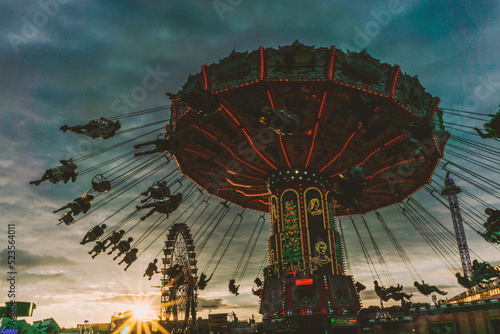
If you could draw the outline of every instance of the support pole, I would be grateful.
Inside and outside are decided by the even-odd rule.
[[[445,178],[445,186],[442,190],[441,194],[448,197],[449,206],[452,218],[455,231],[455,234],[461,259],[464,276],[471,280],[472,273],[470,257],[467,243],[461,215],[458,201],[457,194],[461,192],[460,187],[456,186],[448,171]]]

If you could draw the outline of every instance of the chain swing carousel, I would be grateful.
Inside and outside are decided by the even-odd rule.
[[[402,73],[399,67],[381,63],[366,53],[344,52],[335,48],[315,48],[296,43],[276,49],[262,47],[250,53],[234,53],[217,64],[204,65],[200,73],[190,76],[180,92],[170,95],[173,109],[171,121],[181,147],[174,155],[181,172],[212,195],[245,208],[270,213],[271,235],[268,242],[268,264],[261,299],[260,311],[265,318],[288,319],[288,326],[300,326],[317,323],[317,318],[350,322],[361,306],[351,277],[346,275],[340,237],[336,225],[336,217],[370,212],[399,202],[429,183],[441,157],[450,134],[443,129],[442,114],[438,112],[439,99],[426,92],[417,79]]]
[[[258,278],[252,292],[260,297],[260,310],[270,330],[308,328],[310,333],[332,327],[356,327],[356,316],[361,306],[358,293],[363,285],[347,273],[341,217],[348,216],[356,230],[362,249],[366,250],[352,218],[358,214],[368,230],[363,214],[374,211],[416,283],[422,280],[378,211],[395,203],[418,231],[439,228],[439,222],[410,195],[423,187],[440,201],[438,179],[449,179],[434,173],[438,165],[469,183],[475,188],[498,198],[500,185],[443,156],[444,148],[452,156],[493,172],[499,172],[488,161],[496,162],[500,150],[454,134],[452,144],[446,145],[450,135],[443,127],[487,138],[498,135],[498,115],[488,123],[488,137],[475,128],[466,126],[480,134],[460,129],[463,125],[443,121],[443,112],[463,118],[479,119],[463,112],[439,107],[439,99],[428,94],[416,78],[402,73],[399,67],[382,63],[366,53],[344,52],[335,48],[317,48],[297,43],[275,49],[262,47],[252,52],[234,53],[216,64],[204,65],[198,74],[190,76],[180,92],[168,94],[173,104],[94,121],[84,126],[62,126],[61,130],[104,139],[161,124],[161,127],[79,158],[60,161],[63,165],[46,171],[40,180],[30,182],[36,186],[45,181],[66,183],[98,171],[86,194],[54,212],[69,209],[60,219],[60,224],[73,225],[139,185],[143,191],[89,231],[81,244],[95,241],[92,258],[112,247],[110,254],[116,249],[124,256],[125,270],[164,234],[168,238],[143,276],[158,274],[157,259],[163,252],[162,283],[162,320],[171,322],[170,328],[185,328],[196,319],[198,290],[203,290],[214,274],[242,223],[244,211],[236,215],[199,276],[196,260],[218,227],[223,226],[231,204],[269,214],[271,235],[268,240],[267,258],[263,282]],[[500,213],[473,193],[464,189],[464,194],[486,207],[487,221],[479,211],[461,199],[468,226],[491,243],[500,243]],[[236,296],[266,219],[263,214],[256,222],[229,285],[230,292]],[[157,139],[133,145],[135,149],[75,173],[77,164],[149,135]],[[171,109],[170,118],[120,131],[119,120],[163,111]],[[173,156],[182,175],[175,169],[153,182],[150,177],[168,168]],[[421,233],[439,257],[444,240],[427,240],[429,233]],[[187,218],[175,212],[182,205],[182,212],[191,212]],[[465,282],[464,287],[475,285],[476,279]],[[205,219],[204,211],[213,206],[209,217]],[[155,213],[161,215],[156,220],[147,218]],[[143,248],[145,240],[153,237],[152,241]],[[148,209],[144,216],[138,217],[142,209]],[[214,206],[215,196],[223,201]],[[207,199],[201,189],[212,195]],[[375,250],[379,252],[370,233]]]

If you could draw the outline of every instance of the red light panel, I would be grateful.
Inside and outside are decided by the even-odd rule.
[[[312,285],[313,283],[313,279],[311,278],[307,279],[302,279],[296,280],[295,285],[297,286],[308,285]]]
[[[332,164],[344,151],[349,143],[352,139],[356,133],[361,127],[361,125],[356,129],[358,130],[354,131],[345,144],[342,150],[324,167],[319,171],[322,172]]]
[[[205,64],[202,66],[202,70],[204,75],[205,87],[205,91],[208,91],[208,79],[206,69],[206,67],[209,65]]]
[[[330,64],[329,79],[331,80],[333,79],[333,75],[334,63],[335,59],[336,47],[334,46],[332,46],[332,54]]]
[[[270,91],[267,91],[267,92],[271,106],[274,110],[275,108],[272,98]]]
[[[397,66],[397,71],[392,84],[392,97],[396,96],[395,95],[396,84],[398,77],[400,73],[400,68],[401,67]]]
[[[260,80],[263,80],[264,78],[264,70],[265,66],[264,61],[264,48],[262,45],[260,48],[260,77],[259,75]]]
[[[288,167],[291,168],[291,166],[286,153],[285,150],[282,139],[282,138],[281,134],[279,137],[282,150],[287,163]]]
[[[276,170],[277,170],[277,168],[263,156],[260,152],[255,146],[251,138],[248,134],[244,129],[241,129],[241,130],[247,138],[252,147],[261,158],[273,168]]]

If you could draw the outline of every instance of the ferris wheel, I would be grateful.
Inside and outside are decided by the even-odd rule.
[[[183,223],[177,223],[170,228],[165,243],[162,273],[162,320],[167,322],[170,321],[187,326],[190,315],[193,322],[196,318],[197,302],[197,289],[196,285],[197,273],[195,249],[190,231],[187,225]]]

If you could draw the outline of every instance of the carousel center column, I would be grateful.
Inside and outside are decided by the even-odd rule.
[[[268,267],[264,269],[265,282],[262,294],[260,311],[265,317],[274,318],[294,316],[312,316],[316,314],[326,315],[336,313],[343,308],[346,313],[356,313],[359,308],[359,298],[354,289],[351,276],[345,276],[342,246],[339,234],[336,230],[334,207],[329,195],[332,188],[328,176],[316,171],[297,168],[287,170],[277,171],[269,175],[266,181],[270,197],[271,236],[268,242]]]

